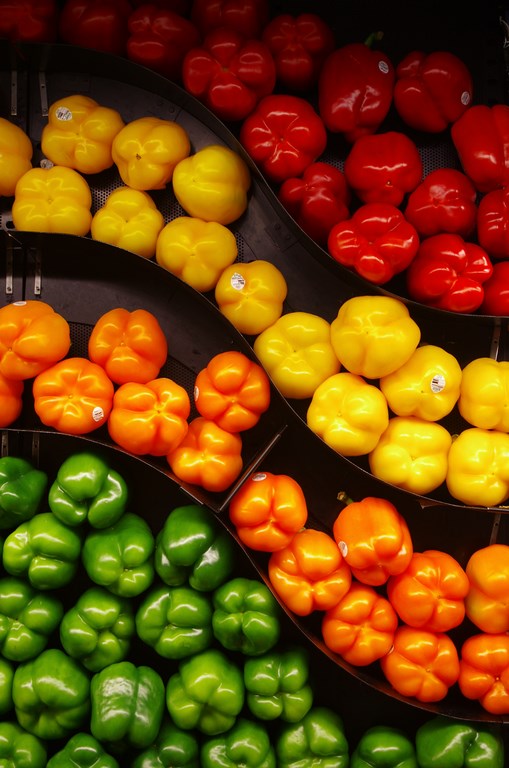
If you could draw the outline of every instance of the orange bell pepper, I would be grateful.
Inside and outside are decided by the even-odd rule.
[[[114,387],[103,368],[88,359],[80,357],[72,357],[65,359],[46,369],[34,379],[33,386],[34,409],[44,425],[52,427],[58,431],[76,435],[85,434],[97,429],[107,422],[113,403]]]
[[[223,429],[230,432],[240,432],[254,427],[270,404],[270,381],[263,368],[242,352],[231,350],[215,355],[196,376],[194,391],[194,401],[197,409],[201,416],[214,421]]]
[[[229,505],[229,517],[235,527],[239,539],[250,549],[267,552],[274,552],[287,546],[295,534],[303,528],[306,523],[308,514],[306,501],[302,488],[296,480],[286,474],[275,474],[268,472],[257,472],[252,474],[233,496]]]
[[[91,360],[104,368],[110,379],[118,385],[129,382],[146,383],[157,377],[167,358],[168,347],[165,335],[156,317],[149,311],[140,308],[132,311],[119,307],[106,312],[96,321],[88,342],[88,355]]]
[[[390,576],[402,573],[409,565],[413,552],[413,544],[406,521],[391,502],[382,498],[368,496],[357,502],[349,501],[339,514],[333,524],[333,535],[355,578],[362,583],[374,586],[379,586],[386,583]]]
[[[66,356],[71,344],[69,323],[47,303],[37,300],[28,300],[7,304],[0,308],[0,373],[7,378],[21,380],[32,378]]]
[[[496,715],[509,714],[509,636],[505,633],[495,634],[481,633],[470,637],[463,643],[460,654],[460,669],[458,684],[463,695],[468,699],[477,700],[486,711]]]
[[[356,666],[366,666],[376,661],[387,654],[392,646],[395,632],[398,625],[398,617],[390,602],[371,586],[353,582],[344,597],[324,614],[321,627],[323,640],[328,648],[342,657],[346,662]]]
[[[509,545],[498,543],[494,543],[476,551],[470,556],[465,569],[469,580],[470,586],[465,602],[466,614],[470,621],[483,632],[490,633],[500,633],[509,631]]]
[[[0,428],[6,427],[13,423],[20,415],[22,411],[22,397],[24,389],[24,381],[9,379],[0,373]]]
[[[272,553],[269,559],[268,570],[269,579],[275,591],[287,607],[295,614],[305,616],[315,611],[327,610],[337,603],[349,589],[352,579],[350,569],[344,560],[334,539],[324,531],[308,528],[297,532],[285,548]]]
[[[442,700],[457,681],[460,673],[460,663],[457,649],[452,639],[445,633],[436,633],[403,625],[395,631],[393,647],[380,661],[381,668],[387,680],[397,692],[404,696],[411,697],[423,702],[436,702]]]
[[[167,460],[173,472],[182,482],[203,487],[206,491],[221,492],[227,489],[239,476],[243,466],[241,437],[237,434],[225,431],[214,422],[200,416],[191,421],[186,435],[179,445],[166,456]]]
[[[172,451],[182,442],[188,431],[188,418],[190,414],[190,399],[186,390],[169,378],[161,377],[144,384],[136,382],[128,382],[120,386],[114,394],[113,405],[108,422],[108,430],[112,439],[124,449],[136,455],[165,456]]]
[[[14,195],[17,182],[26,172],[32,168],[33,146],[30,138],[22,128],[4,117],[0,117],[0,196],[10,197]]]
[[[413,627],[424,629],[434,632],[446,632],[462,623],[465,616],[465,598],[469,589],[469,580],[464,570],[458,561],[446,552],[435,550],[427,550],[421,553],[414,552],[411,560],[406,570],[398,575],[390,577],[387,583],[387,595],[402,622]]]

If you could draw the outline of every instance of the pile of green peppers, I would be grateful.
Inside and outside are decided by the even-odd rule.
[[[355,744],[349,743],[341,715],[318,702],[305,646],[284,645],[281,638],[281,609],[271,590],[259,579],[236,574],[236,543],[209,510],[195,504],[172,508],[159,531],[154,532],[142,515],[132,508],[127,481],[98,454],[85,451],[68,456],[53,479],[22,457],[0,457],[0,766],[19,768],[251,768],[504,768],[504,742],[496,729],[437,716],[429,719],[412,736],[397,728],[381,725],[368,729]]]

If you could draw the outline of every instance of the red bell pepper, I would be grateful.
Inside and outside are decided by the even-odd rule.
[[[405,195],[413,191],[421,181],[423,172],[423,165],[416,143],[404,133],[393,131],[387,132],[365,135],[358,138],[350,149],[344,164],[344,171],[348,184],[362,202],[367,203],[382,202],[398,206],[403,202]]]
[[[0,0],[0,38],[8,39],[13,41],[42,42],[52,43],[57,40],[58,28],[58,9],[56,0],[30,0],[20,2],[16,0]]]
[[[415,226],[421,238],[442,233],[452,233],[468,238],[475,231],[477,212],[477,194],[474,186],[467,176],[459,170],[443,167],[430,172],[408,197],[405,209],[406,218]]]
[[[333,226],[328,237],[328,251],[335,260],[353,270],[366,280],[378,285],[384,284],[411,264],[419,249],[419,238],[415,229],[405,218],[404,214],[395,206],[384,203],[370,203],[359,207],[351,218]]]
[[[396,66],[396,78],[393,97],[395,109],[406,124],[415,129],[431,133],[439,133],[444,131],[453,123],[471,106],[473,95],[473,82],[471,73],[465,62],[452,52],[446,51],[437,51],[427,54],[421,51],[412,51]]]
[[[459,235],[445,233],[431,236],[422,241],[417,255],[407,271],[407,288],[411,298],[429,306],[459,313],[473,313],[481,306],[484,296],[484,284],[493,273],[493,266],[486,252],[476,243],[464,241]]]
[[[310,102],[299,96],[282,94],[271,94],[261,99],[255,109],[242,124],[239,137],[242,144],[253,160],[259,167],[269,181],[280,184],[285,180],[303,174],[307,167],[322,155],[327,145],[327,132],[323,121]]]
[[[451,127],[451,137],[463,169],[479,192],[484,193],[509,185],[509,106],[504,104],[487,105],[481,104],[470,107]]]
[[[59,21],[59,33],[61,41],[74,45],[123,56],[126,51],[126,43],[128,35],[128,19],[133,10],[129,0],[66,0],[62,8]]]
[[[182,65],[182,77],[184,88],[203,103],[221,119],[225,121],[241,121],[251,114],[259,100],[274,90],[276,79],[275,63],[267,46],[259,40],[245,38],[233,29],[218,28],[207,34],[201,46],[193,48],[185,55]]]
[[[483,196],[479,202],[477,212],[477,239],[479,243],[488,253],[492,259],[509,259],[509,187],[498,190],[494,190]]]
[[[201,37],[197,28],[190,20],[171,10],[159,7],[152,3],[140,5],[128,18],[127,58],[149,68],[176,82],[181,81],[181,70],[184,57],[189,50],[199,44]]]
[[[273,18],[265,27],[262,34],[262,39],[269,48],[275,60],[277,77],[279,83],[282,87],[295,92],[307,91],[316,85],[321,68],[326,57],[335,49],[335,39],[333,31],[319,15],[312,13],[302,13],[296,16],[287,13],[283,13]]]
[[[269,0],[194,0],[191,12],[191,20],[197,25],[203,37],[213,29],[219,27],[226,27],[234,30],[247,38],[258,38],[269,19]]]
[[[493,270],[492,274],[484,284],[484,298],[479,311],[483,314],[497,316],[509,316],[509,261],[502,260],[493,264]]]
[[[324,61],[318,81],[319,112],[328,130],[334,133],[342,133],[347,141],[352,143],[361,136],[376,132],[387,115],[392,104],[395,73],[393,64],[385,53],[372,49],[368,43],[349,43],[333,51]]]
[[[322,246],[326,246],[329,233],[333,225],[348,218],[351,195],[344,173],[338,168],[326,162],[318,161],[308,166],[301,177],[286,179],[279,189],[278,196],[283,205],[304,231],[313,239]]]

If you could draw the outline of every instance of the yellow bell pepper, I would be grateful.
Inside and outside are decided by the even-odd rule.
[[[50,105],[48,112],[48,121],[41,133],[41,148],[44,155],[56,165],[72,168],[86,174],[96,174],[113,166],[112,149],[113,139],[125,124],[119,112],[112,108],[100,105],[97,101],[85,95],[76,94],[63,97]]]
[[[391,410],[398,416],[413,416],[430,421],[439,421],[452,411],[459,398],[462,373],[461,365],[453,355],[441,347],[430,344],[418,347],[407,362],[391,374],[381,377],[379,385],[386,398]]]
[[[287,295],[287,283],[281,271],[271,263],[263,259],[245,263],[237,263],[225,268],[221,274],[215,288],[215,299],[220,312],[228,319],[239,332],[249,335],[257,335],[274,323],[282,315],[284,302]]]
[[[237,242],[234,234],[224,225],[189,216],[182,216],[174,219],[165,225],[158,238],[156,246],[156,262],[199,292],[206,292],[214,289],[223,270],[235,262],[238,254]]]
[[[486,429],[495,429],[505,432],[509,432],[509,361],[499,361],[486,357],[481,357],[473,360],[464,367],[462,377],[458,406],[459,412],[467,422],[475,427]]]
[[[155,255],[158,236],[164,226],[164,218],[150,195],[146,191],[132,189],[128,187],[120,187],[111,192],[107,198],[104,205],[94,214],[91,224],[91,235],[93,239],[133,252],[147,259],[151,258]]]
[[[145,191],[163,189],[171,181],[176,165],[190,154],[191,148],[190,139],[186,130],[176,122],[152,116],[146,116],[131,121],[118,132],[112,141],[112,156],[123,183],[134,189]]]
[[[394,416],[389,421],[388,426],[368,458],[372,474],[386,482],[419,495],[425,495],[436,489],[445,481],[448,467],[448,454],[452,441],[452,437],[446,428],[436,422],[413,416]]]
[[[15,228],[21,230],[39,232],[71,234],[82,236],[89,234],[92,217],[91,209],[92,195],[88,183],[80,173],[68,167],[52,166],[43,168],[39,167],[32,168],[21,177],[16,186],[12,212],[12,217]]]
[[[337,316],[331,323],[331,341],[336,354],[342,365],[350,372],[369,379],[378,379],[393,372],[406,363],[418,346],[421,336],[420,328],[412,318],[406,305],[398,299],[386,296],[369,296],[359,295],[346,300],[340,307]]]
[[[337,452],[345,456],[359,456],[369,454],[375,447],[388,425],[389,419],[388,407],[385,397],[379,388],[369,383],[361,377],[344,371],[331,376],[318,386],[314,393],[306,415],[308,427]]]
[[[495,430],[487,430],[476,427],[472,427],[464,430],[454,439],[449,452],[448,469],[446,480],[447,487],[452,497],[468,505],[487,507],[497,506],[505,501],[509,496],[509,434]]]
[[[18,181],[26,172],[32,168],[33,147],[30,138],[20,127],[4,118],[0,117],[0,196],[10,197],[14,195],[16,185]]]
[[[284,314],[273,324],[264,330],[254,341],[254,350],[262,365],[285,398],[303,399],[310,398],[321,383],[340,371],[340,363],[332,347],[330,339],[330,325],[323,317],[301,311]]]
[[[247,165],[237,153],[227,147],[219,145],[209,145],[180,161],[175,169],[172,182],[174,194],[185,212],[194,217],[227,225],[237,220],[246,210],[248,203],[248,193],[251,183],[251,176]]]

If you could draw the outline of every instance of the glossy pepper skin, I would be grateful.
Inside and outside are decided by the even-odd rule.
[[[200,751],[202,768],[215,768],[219,765],[231,768],[241,765],[247,768],[276,768],[276,761],[274,749],[267,731],[262,723],[242,717],[238,719],[227,734],[216,736],[207,740],[203,743]]]
[[[0,170],[1,174],[0,195],[11,198],[14,194],[17,182],[26,172],[32,168],[33,146],[29,137],[21,127],[1,116],[0,121]]]
[[[307,652],[301,647],[292,647],[270,652],[254,658],[246,659],[243,670],[247,705],[250,712],[257,720],[268,721],[279,719],[285,722],[297,722],[305,716],[313,704],[313,689],[309,682],[309,661]]]
[[[509,495],[509,475],[507,471],[507,463],[509,456],[509,434],[496,430],[489,430],[476,427],[471,427],[460,432],[453,442],[449,451],[446,484],[450,494],[456,499],[468,505],[487,507],[495,506],[504,502]]]
[[[3,0],[0,4],[1,17],[0,30],[0,37],[9,39],[14,41],[41,42],[51,43],[56,42],[58,25],[58,16],[59,12],[56,0],[32,0],[22,4],[8,0]]]
[[[155,254],[158,237],[164,225],[164,217],[157,207],[152,197],[145,191],[131,189],[127,187],[121,187],[110,192],[103,206],[96,211],[92,218],[90,232],[92,239],[112,245],[135,253],[150,260]]]
[[[0,758],[6,766],[12,766],[12,768],[23,768],[23,764],[31,768],[45,768],[47,764],[47,752],[46,747],[42,739],[27,731],[17,723],[13,722],[2,722],[0,725]]]
[[[15,667],[14,663],[4,658],[0,658],[0,715],[4,716],[11,712],[13,706],[12,695],[12,687]]]
[[[452,719],[439,715],[429,719],[417,729],[415,736],[415,746],[418,765],[424,768],[452,768],[457,765],[465,768],[476,765],[480,768],[501,768],[504,764],[504,744],[499,731],[496,727],[478,725],[461,720]]]
[[[506,604],[505,597],[509,580],[509,546],[502,543],[492,543],[473,552],[467,562],[465,570],[469,580],[470,587],[465,599],[466,616],[480,631],[488,633],[503,633],[509,631],[509,612]]]
[[[208,30],[218,27],[225,27],[233,29],[247,37],[251,35],[256,37],[260,35],[269,18],[269,8],[267,0],[195,0],[192,5],[191,18],[203,34]]]
[[[477,633],[469,636],[463,643],[460,654],[460,668],[458,680],[458,685],[462,694],[468,699],[477,701],[484,710],[494,715],[507,715],[509,711],[509,688],[507,683],[509,667],[509,636],[505,633]]]
[[[377,725],[369,728],[364,732],[356,745],[351,757],[350,768],[419,768],[414,744],[411,738],[401,729],[389,726]]]
[[[450,134],[464,173],[468,176],[477,191],[483,194],[507,186],[509,179],[509,164],[507,160],[507,148],[509,141],[509,106],[502,104],[487,105],[483,104],[472,105],[451,127]]]
[[[0,459],[0,529],[4,530],[11,529],[19,524],[28,520],[38,512],[48,484],[48,476],[46,472],[33,465],[31,461],[21,457],[4,455]]]
[[[509,363],[505,361],[487,357],[479,357],[471,361],[463,368],[458,403],[458,408],[461,415],[470,425],[484,429],[494,429],[509,433],[509,419],[506,414],[505,404],[508,396],[509,388]]]
[[[2,655],[5,659],[17,662],[23,662],[35,657],[45,649],[52,634],[58,626],[63,615],[63,605],[58,597],[36,590],[24,580],[9,576],[5,576],[0,579],[0,647]]]
[[[121,56],[125,54],[125,48],[127,36],[127,21],[132,8],[128,0],[94,0],[90,2],[83,0],[66,0],[59,17],[59,36],[64,42],[81,47],[91,48]]]
[[[66,743],[63,748],[54,754],[49,760],[46,768],[120,768],[117,760],[106,752],[100,742],[90,734],[85,732],[81,732],[73,735]]]
[[[334,710],[320,706],[314,706],[298,723],[289,723],[283,724],[277,736],[275,746],[279,768],[297,768],[308,765],[320,768],[333,765],[337,768],[346,768],[349,764],[349,747],[342,719]]]
[[[132,768],[165,768],[165,766],[175,766],[175,768],[200,768],[199,755],[199,744],[195,733],[179,728],[172,722],[164,718],[155,742],[140,753],[137,754],[132,763]]]
[[[498,316],[507,315],[509,312],[509,293],[508,289],[509,265],[509,261],[495,261],[493,264],[493,272],[484,285],[484,297],[483,302],[479,310],[483,314]]]
[[[485,249],[493,260],[509,258],[509,234],[507,221],[509,204],[509,194],[507,189],[503,188],[490,191],[481,197],[477,208],[476,229],[477,238],[480,246]]]
[[[8,379],[0,372],[0,400],[2,407],[0,413],[0,427],[4,427],[9,426],[15,422],[21,414],[23,409],[23,402],[22,397],[24,390],[24,385],[23,381],[19,381]]]
[[[478,213],[477,192],[471,180],[459,170],[445,167],[433,170],[429,173],[425,177],[408,196],[404,208],[405,217],[415,228],[421,238],[442,234],[455,234],[466,239],[471,238],[475,230]]]

